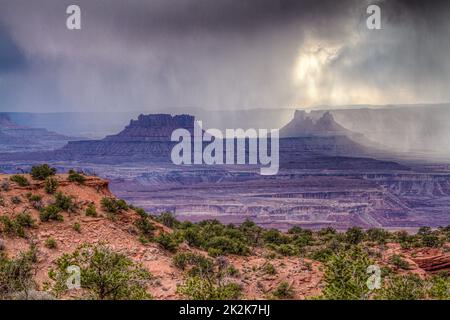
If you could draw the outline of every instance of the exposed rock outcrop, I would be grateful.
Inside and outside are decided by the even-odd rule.
[[[446,253],[429,257],[414,258],[413,261],[421,268],[428,272],[449,272],[450,274],[450,253]]]

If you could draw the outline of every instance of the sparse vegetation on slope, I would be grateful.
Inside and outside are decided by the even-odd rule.
[[[22,175],[12,175],[10,178],[10,180],[18,184],[19,186],[24,187],[29,186],[29,182],[27,178]]]
[[[83,173],[82,172],[78,172],[72,169],[70,170],[69,171],[69,175],[68,177],[69,181],[74,182],[81,184],[84,184],[86,179]]]
[[[30,291],[34,289],[36,285],[33,278],[36,259],[36,252],[35,248],[31,248],[29,251],[19,254],[19,256],[15,258],[8,258],[4,253],[0,252],[0,299],[14,299],[21,296],[26,299]]]
[[[113,197],[105,197],[101,199],[101,203],[103,210],[104,210],[109,214],[111,218],[114,218],[116,214],[117,214],[125,210],[128,210],[128,206],[124,200],[112,198]]]
[[[59,184],[57,180],[51,177],[47,177],[45,180],[45,190],[48,194],[52,194],[56,192],[57,189]]]
[[[40,212],[40,219],[42,222],[46,222],[52,220],[59,221],[63,221],[64,217],[60,214],[61,210],[60,208],[54,205],[48,205],[48,206],[41,209]]]
[[[56,169],[51,167],[47,164],[41,164],[43,165],[33,166],[31,169],[31,175],[33,179],[38,180],[44,180],[49,177],[55,175],[57,171]]]
[[[208,220],[197,223],[178,221],[173,214],[166,212],[156,217],[115,197],[108,191],[106,181],[79,173],[84,178],[83,183],[66,175],[55,175],[44,166],[36,166],[34,179],[31,175],[5,176],[1,176],[0,215],[0,238],[1,271],[0,298],[8,299],[16,297],[44,297],[103,299],[172,299],[176,298],[205,299],[263,298],[286,299],[310,298],[335,299],[448,299],[448,274],[438,274],[436,268],[448,259],[450,232],[449,226],[436,229],[422,228],[415,234],[392,232],[377,228],[366,230],[351,228],[343,233],[330,228],[313,231],[294,226],[287,233],[274,229],[264,229],[249,220],[239,225],[225,225],[216,220]],[[382,288],[370,290],[367,286],[369,264],[381,267]],[[80,267],[81,271],[81,290],[69,290],[66,282],[72,273],[68,266]],[[18,287],[9,276],[12,266],[23,272],[22,287]],[[33,247],[33,259],[25,260],[30,243]],[[420,262],[434,256],[440,264],[433,265],[433,260]],[[24,178],[28,185],[19,182]]]
[[[189,276],[184,283],[178,286],[177,291],[179,293],[186,298],[196,300],[221,300],[238,299],[242,293],[242,288],[238,283],[226,279],[230,276],[229,269],[229,262],[225,259],[218,258],[214,261],[210,259],[202,257],[201,255],[189,254],[184,256],[178,256],[174,262],[179,263],[180,258],[185,261],[186,265],[190,263],[191,267],[188,272]]]
[[[98,216],[96,208],[94,203],[89,203],[85,211],[85,215],[91,217],[96,217]]]
[[[89,245],[84,245],[73,252],[65,254],[56,261],[56,268],[49,271],[50,278],[54,281],[53,290],[57,296],[68,290],[66,283],[71,274],[68,270],[68,266],[75,266],[79,267],[81,279],[80,284],[82,289],[86,290],[87,298],[106,300],[145,299],[150,299],[151,295],[146,291],[146,285],[152,275],[146,270],[122,254],[115,252],[106,246],[102,245],[95,246]]]

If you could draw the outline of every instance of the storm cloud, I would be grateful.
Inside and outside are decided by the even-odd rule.
[[[37,112],[60,111],[160,111],[166,108],[198,107],[207,109],[298,108],[319,105],[413,103],[450,101],[450,31],[450,5],[444,1],[366,1],[354,0],[332,1],[270,0],[152,0],[148,1],[90,0],[79,1],[41,0],[32,1],[14,0],[0,0],[0,111],[28,111]],[[72,31],[66,28],[66,7],[74,2],[82,8],[82,30]],[[369,30],[366,26],[368,4],[378,4],[381,8],[382,30]]]

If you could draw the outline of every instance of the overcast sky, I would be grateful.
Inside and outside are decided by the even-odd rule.
[[[63,111],[101,111],[162,110],[169,107],[198,107],[207,109],[298,108],[320,105],[450,102],[450,1],[397,1],[332,0],[328,1],[276,0],[103,0],[68,1],[62,0],[0,0],[0,111],[23,111],[40,112]],[[81,8],[82,30],[76,31],[66,29],[66,6],[77,3]],[[381,6],[382,30],[368,30],[366,26],[366,8],[372,2]]]

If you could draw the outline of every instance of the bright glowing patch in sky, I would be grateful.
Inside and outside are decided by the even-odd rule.
[[[337,54],[339,48],[335,47],[326,47],[317,42],[309,41],[306,45],[302,46],[294,68],[294,74],[293,79],[294,83],[301,91],[301,95],[306,103],[313,103],[319,100],[321,92],[320,88],[324,80],[324,73],[327,66]]]

